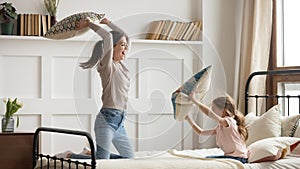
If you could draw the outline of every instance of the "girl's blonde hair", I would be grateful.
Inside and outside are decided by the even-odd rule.
[[[245,118],[243,114],[237,110],[233,99],[228,95],[220,97],[219,97],[213,100],[213,104],[220,109],[223,109],[227,111],[231,117],[232,115],[237,122],[238,130],[244,141],[246,141],[248,137],[248,133],[246,128],[245,125]]]

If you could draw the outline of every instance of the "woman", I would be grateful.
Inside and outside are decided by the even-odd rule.
[[[127,136],[124,125],[128,96],[128,92],[130,84],[129,72],[123,62],[126,56],[126,53],[128,49],[129,40],[126,34],[119,28],[106,18],[100,20],[100,24],[105,24],[113,30],[110,32],[98,25],[93,23],[88,20],[83,20],[77,23],[77,28],[80,29],[87,27],[89,27],[104,39],[96,43],[91,58],[86,62],[79,65],[84,69],[96,67],[101,79],[102,85],[102,102],[103,104],[101,109],[95,120],[95,133],[97,146],[96,155],[96,159],[123,158],[130,158],[134,157],[133,149]],[[75,154],[69,151],[60,154],[56,157],[69,158],[90,158],[90,156],[86,156],[79,154]],[[110,154],[111,142],[115,147],[120,155]]]
[[[192,127],[195,132],[200,135],[216,135],[216,142],[219,147],[224,151],[224,156],[208,156],[208,158],[230,158],[238,160],[243,163],[247,163],[247,157],[248,151],[245,142],[248,136],[247,131],[245,127],[245,121],[244,117],[236,108],[233,100],[230,96],[219,97],[213,100],[212,104],[212,108],[210,108],[195,98],[194,93],[190,93],[190,99],[198,106],[201,111],[209,117],[218,122],[217,128],[210,130],[204,130],[199,127],[189,116],[184,117],[189,123]]]

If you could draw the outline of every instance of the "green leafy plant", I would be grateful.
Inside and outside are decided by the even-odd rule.
[[[7,23],[12,22],[12,21],[17,19],[18,15],[16,12],[16,9],[13,5],[12,7],[12,3],[5,2],[0,4],[0,23]]]
[[[6,111],[5,115],[6,121],[5,127],[6,129],[9,119],[13,117],[16,112],[21,108],[23,107],[23,103],[18,101],[16,97],[13,101],[10,97],[8,100],[4,99],[4,103],[6,104]],[[17,128],[19,125],[19,116],[17,116]]]
[[[51,16],[56,16],[58,4],[59,4],[59,0],[44,0],[44,3],[46,8],[48,12]]]

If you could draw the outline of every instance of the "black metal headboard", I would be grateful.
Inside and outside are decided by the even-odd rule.
[[[256,107],[256,112],[258,112],[258,99],[262,99],[265,101],[266,105],[268,105],[268,101],[271,97],[271,99],[276,99],[278,103],[279,98],[281,98],[286,99],[287,103],[287,114],[289,114],[290,99],[293,98],[298,98],[299,112],[300,114],[300,95],[293,95],[295,96],[289,95],[282,95],[274,94],[276,95],[263,94],[265,95],[255,94],[249,93],[249,89],[251,81],[254,77],[260,76],[277,75],[284,75],[299,74],[300,76],[300,69],[291,69],[287,70],[275,70],[263,71],[259,71],[251,73],[246,82],[245,91],[244,96],[245,94],[245,115],[249,113],[249,99],[255,99]]]

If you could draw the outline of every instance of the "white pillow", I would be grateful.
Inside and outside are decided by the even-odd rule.
[[[281,136],[287,136],[292,137],[294,136],[299,125],[300,119],[300,114],[298,115],[294,115],[286,117],[281,117],[281,122],[282,132]]]
[[[249,153],[248,158],[248,162],[250,163],[261,162],[279,160],[277,159],[283,158],[287,155],[293,153],[292,151],[291,153],[291,148],[294,152],[294,150],[292,147],[298,146],[300,142],[300,138],[290,137],[270,137],[272,138],[268,138],[257,141],[248,146]]]
[[[246,128],[248,129],[248,138],[246,142],[247,147],[248,146],[256,141],[266,138],[274,137],[278,137],[281,136],[281,118],[280,120],[281,114],[278,105],[275,105],[262,115],[260,117],[256,116],[252,113],[247,114],[245,117]]]

